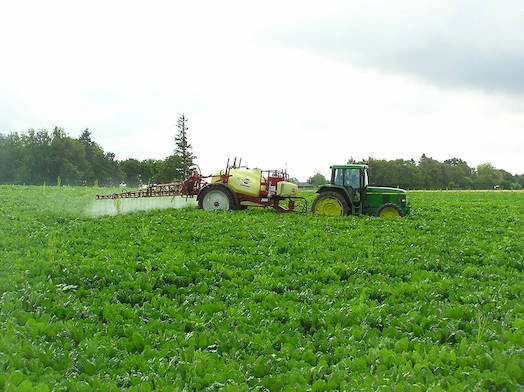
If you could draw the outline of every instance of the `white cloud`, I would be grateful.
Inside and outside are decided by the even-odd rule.
[[[0,132],[20,131],[61,126],[75,137],[87,126],[95,139],[106,151],[116,152],[117,158],[162,159],[173,152],[176,119],[183,112],[189,119],[189,137],[203,171],[209,173],[224,165],[228,157],[241,156],[247,164],[266,168],[287,166],[292,175],[304,180],[318,171],[327,174],[330,165],[353,158],[418,159],[423,152],[439,160],[455,156],[465,159],[471,165],[488,162],[514,173],[524,173],[520,151],[523,145],[524,106],[522,97],[472,89],[466,90],[443,86],[419,79],[416,72],[393,72],[379,64],[349,61],[347,57],[333,56],[330,46],[345,45],[345,40],[338,41],[324,31],[350,31],[357,37],[391,37],[379,44],[397,54],[404,39],[412,47],[429,45],[423,37],[439,34],[439,19],[453,15],[468,19],[466,9],[420,5],[408,8],[381,2],[337,2],[319,7],[316,2],[247,4],[243,2],[186,3],[182,2],[91,2],[83,4],[51,1],[43,3],[14,2],[3,9],[0,37],[7,61],[0,62]],[[315,45],[295,45],[281,34],[287,29],[294,35],[299,28],[301,39],[311,40]],[[493,35],[477,27],[473,32],[489,40]],[[459,34],[456,45],[460,48],[470,42]],[[452,31],[442,33],[442,37],[454,36]],[[357,45],[373,44],[363,39]],[[331,26],[326,21],[340,21]],[[364,17],[373,14],[372,22]]]

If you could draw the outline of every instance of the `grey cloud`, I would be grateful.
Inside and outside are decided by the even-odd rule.
[[[440,43],[430,43],[425,48],[408,48],[397,51],[370,51],[366,53],[360,52],[347,55],[362,65],[371,67],[381,70],[413,75],[429,82],[444,87],[467,88],[524,95],[524,55],[517,53],[506,53],[495,50],[488,53],[484,51],[469,47],[458,47],[452,44]]]
[[[382,10],[380,15],[373,14],[376,10],[359,10],[354,13],[316,21],[309,20],[300,25],[291,25],[271,34],[271,41],[273,45],[306,49],[332,56],[362,67],[367,67],[383,72],[391,72],[413,76],[440,87],[472,89],[522,95],[524,91],[524,35],[521,30],[524,25],[524,14],[511,7],[505,9],[498,3],[492,6],[488,3],[471,3],[461,6],[456,6],[445,10],[435,9],[435,15],[427,12],[423,15],[412,14],[407,17],[404,13],[400,19],[394,15],[389,19],[387,10]]]

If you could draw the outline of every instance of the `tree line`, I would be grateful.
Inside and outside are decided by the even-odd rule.
[[[481,190],[498,188],[515,190],[524,188],[524,175],[513,175],[507,171],[495,168],[491,163],[484,163],[472,168],[465,161],[459,158],[451,158],[441,162],[423,154],[418,161],[401,159],[391,160],[370,159],[369,163],[370,173],[370,179],[373,183],[388,186],[396,186],[407,189],[452,189]]]
[[[481,164],[474,168],[469,166],[465,161],[459,158],[452,158],[441,162],[423,154],[418,161],[401,159],[391,160],[385,160],[369,158],[370,184],[403,188],[408,189],[427,189],[431,190],[444,189],[461,189],[470,190],[503,189],[517,190],[524,188],[524,175],[513,175],[505,170],[497,169],[490,163]],[[318,173],[308,179],[309,183],[315,186],[328,182],[322,174]],[[363,163],[350,158],[347,163]]]
[[[24,133],[0,134],[0,184],[110,186],[117,186],[124,183],[129,187],[136,187],[151,183],[166,183],[182,180],[196,157],[192,155],[192,148],[188,140],[187,118],[182,114],[178,119],[174,153],[163,160],[139,160],[131,158],[119,161],[115,159],[115,153],[105,151],[99,144],[93,141],[89,130],[85,129],[77,139],[69,136],[63,128],[56,127],[50,132],[46,130],[36,131],[32,129]],[[504,170],[494,168],[489,162],[473,168],[460,158],[453,158],[440,162],[423,154],[418,161],[399,159],[393,160],[369,159],[370,177],[370,184],[398,187],[409,189],[492,189],[496,187],[503,189],[524,189],[524,175],[514,175]],[[328,182],[322,174],[318,173],[308,179],[309,183],[315,186]],[[356,162],[351,157],[347,163]]]
[[[89,130],[85,129],[77,139],[69,136],[63,128],[56,127],[50,132],[46,130],[36,131],[32,129],[24,133],[0,134],[0,184],[53,185],[98,186],[117,186],[123,183],[132,188],[151,183],[166,183],[182,180],[186,172],[193,164],[194,157],[187,135],[187,118],[182,114],[177,123],[178,130],[175,139],[174,153],[163,160],[146,159],[141,161],[132,158],[119,161],[115,159],[115,154],[104,150],[99,144],[93,141]]]

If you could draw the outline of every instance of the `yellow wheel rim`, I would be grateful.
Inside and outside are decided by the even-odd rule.
[[[400,215],[397,209],[396,209],[392,207],[386,207],[380,212],[380,216],[383,217],[389,218],[394,217],[399,217]]]
[[[343,213],[343,207],[339,200],[332,198],[324,198],[326,199],[319,200],[316,205],[315,213],[318,214],[330,216],[341,216]]]

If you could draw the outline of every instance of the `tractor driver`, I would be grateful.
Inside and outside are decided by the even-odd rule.
[[[344,182],[344,186],[349,189],[353,202],[358,202],[360,199],[360,182],[359,169],[345,169]]]

